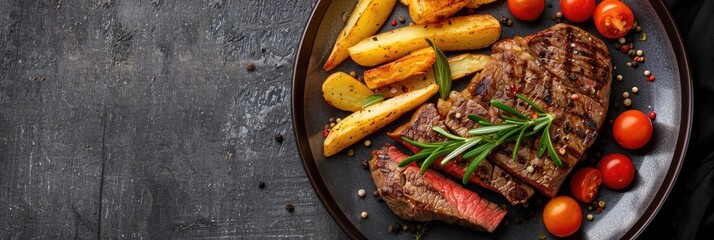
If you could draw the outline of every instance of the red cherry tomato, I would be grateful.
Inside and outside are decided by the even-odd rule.
[[[613,135],[615,139],[623,148],[630,149],[636,149],[645,145],[651,138],[653,131],[651,120],[643,112],[636,110],[629,110],[620,114],[615,120],[613,124]]]
[[[578,230],[582,222],[582,211],[578,203],[572,198],[568,196],[557,196],[549,201],[546,205],[543,212],[543,222],[550,233],[558,237],[563,237],[570,236]]]
[[[561,10],[564,16],[570,21],[578,23],[583,22],[590,18],[593,14],[595,7],[596,7],[595,0],[560,0],[560,4]]]
[[[599,33],[605,37],[612,39],[621,37],[625,35],[633,28],[634,22],[634,15],[629,7],[624,3],[618,0],[606,0],[598,4],[593,13],[593,19]]]
[[[630,158],[622,154],[616,153],[607,155],[598,163],[598,168],[602,175],[602,183],[607,187],[614,190],[620,190],[628,187],[634,178],[635,174],[635,168]]]
[[[575,199],[582,201],[580,202],[588,203],[592,202],[598,193],[598,189],[602,182],[602,177],[601,172],[597,169],[590,167],[586,167],[578,170],[573,176],[570,183],[570,189]]]
[[[509,0],[507,1],[509,9],[513,16],[517,18],[522,20],[529,21],[534,20],[540,16],[544,9],[545,5],[545,0]]]

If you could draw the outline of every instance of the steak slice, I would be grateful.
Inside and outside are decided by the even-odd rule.
[[[524,203],[534,194],[535,190],[521,181],[513,177],[498,166],[495,166],[489,162],[483,161],[477,168],[469,179],[470,182],[490,190],[501,194],[513,205]],[[433,104],[425,104],[416,110],[410,121],[392,132],[387,134],[395,140],[401,143],[408,148],[414,153],[418,153],[420,149],[402,140],[402,136],[415,141],[424,143],[443,142],[449,140],[442,135],[432,130],[432,127],[439,126],[446,129],[444,122]],[[462,179],[470,162],[457,158],[444,165],[438,164],[431,165],[458,179]],[[467,105],[466,100],[459,104]],[[456,96],[454,91],[451,96]],[[469,119],[464,115],[463,119]],[[459,107],[455,107],[452,109],[459,109]],[[453,124],[458,121],[452,121]]]
[[[535,154],[540,143],[538,138],[525,138],[518,152],[516,161],[512,161],[511,155],[515,143],[509,143],[494,151],[487,159],[534,187],[548,197],[555,196],[566,177],[588,147],[592,145],[605,118],[608,108],[611,78],[611,63],[608,49],[603,42],[580,28],[564,24],[559,24],[545,30],[528,36],[501,40],[493,45],[491,59],[482,71],[474,77],[462,94],[464,98],[470,99],[486,109],[488,113],[479,115],[494,122],[502,121],[499,116],[506,113],[490,105],[490,100],[498,100],[530,116],[537,112],[531,106],[515,97],[518,92],[535,101],[539,106],[555,116],[550,132],[554,148],[561,153],[562,167],[556,167],[546,154],[540,158]],[[526,170],[530,165],[535,169],[530,172]],[[577,101],[570,97],[574,94],[578,95]]]
[[[417,165],[412,163],[404,167],[398,167],[398,163],[407,156],[393,146],[388,145],[372,152],[373,157],[369,162],[372,177],[379,193],[382,198],[396,215],[403,219],[423,222],[437,220],[478,230],[484,230],[488,232],[493,232],[507,213],[496,204],[482,198],[476,193],[464,188],[459,184],[448,179],[432,170],[428,170],[421,176]]]

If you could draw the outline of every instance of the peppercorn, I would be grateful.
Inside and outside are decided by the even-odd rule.
[[[632,67],[637,67],[638,66],[638,62],[636,61],[632,61],[631,64]]]
[[[512,26],[513,23],[512,20],[508,19],[506,23],[507,26]]]
[[[280,143],[282,143],[284,139],[283,135],[280,133],[276,133],[274,136],[274,140]]]
[[[586,218],[588,219],[586,220],[592,221],[594,217],[592,214],[587,214]]]
[[[398,25],[397,24],[397,20],[395,19],[394,19],[391,21],[391,25],[394,26]]]
[[[620,37],[619,39],[618,37],[618,42],[621,44],[625,44],[626,42],[626,38],[622,37]]]
[[[656,76],[652,75],[648,77],[647,80],[650,81],[650,82],[655,80],[655,77]]]
[[[563,17],[563,13],[559,11],[559,12],[556,13],[556,18],[562,18]]]
[[[572,99],[570,100],[577,101],[579,99],[579,95],[577,94],[572,94],[570,98]]]
[[[286,211],[289,212],[293,212],[295,208],[293,204],[289,203],[288,202],[285,206]]]
[[[352,77],[356,77],[356,72],[354,71],[350,71],[349,75]]]
[[[526,170],[527,170],[528,173],[533,173],[534,171],[534,167],[530,165],[529,165]]]
[[[603,200],[599,201],[598,202],[598,207],[603,208],[604,208],[606,204],[605,201],[601,201]]]
[[[366,160],[364,161],[363,161],[361,165],[363,169],[369,169],[369,164],[368,162],[370,161]]]
[[[260,181],[258,185],[259,188],[261,189],[265,188],[265,182],[261,181]]]
[[[246,66],[246,68],[248,71],[252,71],[255,70],[256,67],[254,63],[250,62],[252,63],[248,63]]]
[[[373,190],[373,195],[376,199],[376,197],[380,197],[380,195],[378,191],[376,189],[374,192]]]
[[[642,30],[641,26],[637,26],[636,28],[635,26],[635,31],[637,32],[641,32]]]
[[[643,50],[637,50],[636,53],[636,55],[641,57],[641,55],[642,57],[644,53]]]
[[[400,23],[404,23],[405,21],[405,20],[404,16],[399,16],[398,20]]]
[[[398,233],[401,229],[401,228],[400,224],[396,223],[394,223],[389,225],[387,231],[390,233]]]
[[[620,51],[624,53],[628,52],[628,47],[627,45],[623,45],[620,47]]]
[[[623,80],[623,76],[621,75],[617,75],[616,79],[619,81],[622,81]]]
[[[359,194],[357,195],[361,198],[364,198],[366,195],[366,191],[363,189],[359,189],[357,193]]]
[[[348,156],[350,156],[350,157],[355,155],[355,153],[353,149],[349,149],[347,152]],[[364,166],[364,161],[363,164]]]
[[[648,116],[651,120],[655,120],[656,116],[656,113],[654,111],[650,111],[652,112],[649,112]]]
[[[538,238],[541,240],[542,240],[546,239],[546,235],[543,233],[539,233]]]
[[[622,96],[623,94],[623,98],[629,98],[630,96],[629,92],[623,92]]]
[[[632,89],[631,89],[633,93],[637,93],[638,92],[638,88],[636,87],[632,87]]]
[[[623,101],[623,103],[626,107],[630,107],[632,103],[631,99],[627,98]]]
[[[365,140],[364,145],[366,147],[370,147],[372,143],[371,142],[370,140]]]
[[[366,219],[368,217],[368,213],[365,211],[363,211],[360,215],[362,219]]]

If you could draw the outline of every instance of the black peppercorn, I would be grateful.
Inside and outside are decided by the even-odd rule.
[[[278,143],[282,143],[284,139],[283,135],[280,133],[276,133],[274,136],[275,141],[280,142]]]
[[[286,211],[289,212],[293,212],[295,208],[293,204],[289,203],[288,202],[285,206]]]

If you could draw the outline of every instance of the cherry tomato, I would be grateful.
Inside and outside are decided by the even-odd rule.
[[[513,16],[517,18],[522,20],[529,21],[534,20],[540,16],[544,9],[545,5],[545,0],[509,0],[507,1],[509,9]]]
[[[598,163],[598,168],[602,175],[602,183],[607,187],[614,190],[620,190],[628,187],[634,178],[635,174],[635,168],[630,158],[622,154],[616,153],[607,155]]]
[[[586,167],[578,170],[573,176],[570,183],[570,188],[571,192],[576,199],[582,202],[587,203],[591,203],[598,193],[598,189],[602,182],[602,177],[601,172],[597,169],[590,167]]]
[[[627,149],[636,149],[645,145],[651,138],[653,131],[653,127],[650,119],[643,112],[636,110],[627,110],[619,115],[615,120],[613,124],[613,136],[618,144]]]
[[[593,19],[597,29],[600,34],[607,38],[613,39],[621,37],[625,35],[633,28],[634,22],[634,16],[630,8],[624,3],[618,0],[606,0],[598,4],[593,13]]]
[[[578,230],[582,222],[582,211],[578,203],[572,198],[568,196],[557,196],[549,201],[546,205],[543,212],[543,220],[546,227],[550,233],[558,237],[565,237],[573,234]]]
[[[593,14],[595,7],[596,7],[595,0],[560,0],[560,4],[561,10],[564,16],[569,20],[576,23],[583,22],[590,18]]]

